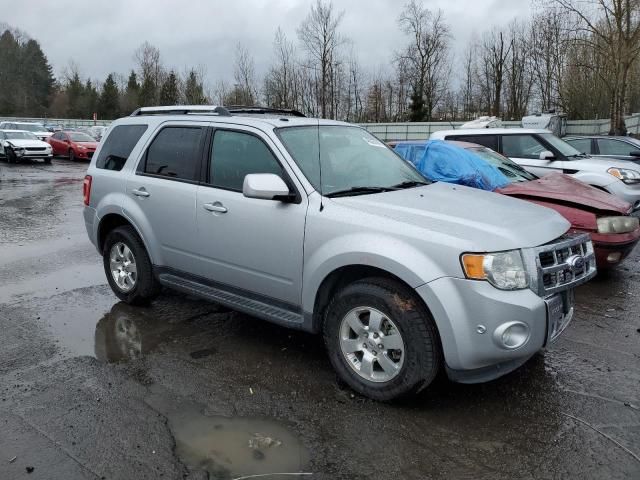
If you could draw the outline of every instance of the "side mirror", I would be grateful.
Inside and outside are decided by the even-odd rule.
[[[541,153],[540,151],[539,158],[541,160],[555,160],[556,158],[552,151],[543,151]]]
[[[637,158],[640,157],[640,150],[634,150],[629,153],[629,156],[632,156]]]
[[[245,176],[243,184],[243,195],[248,198],[262,199],[267,200],[283,200],[292,198],[289,188],[281,177],[275,174],[249,174]]]

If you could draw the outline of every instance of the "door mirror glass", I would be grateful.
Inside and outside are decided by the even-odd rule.
[[[282,178],[275,174],[265,173],[260,174],[249,174],[245,176],[243,184],[243,195],[248,198],[271,200],[282,200],[290,197],[290,190]]]
[[[555,160],[556,158],[552,151],[545,150],[545,151],[540,152],[539,157],[540,160]]]
[[[629,155],[637,158],[640,157],[640,150],[634,150],[629,153]]]

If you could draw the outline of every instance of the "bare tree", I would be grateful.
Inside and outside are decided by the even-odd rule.
[[[574,31],[587,34],[577,36],[577,41],[593,49],[598,55],[600,62],[611,65],[610,134],[626,134],[626,129],[624,117],[626,111],[627,93],[629,82],[629,74],[640,53],[640,0],[553,0],[553,3],[566,13],[570,14],[575,20]]]
[[[415,0],[411,0],[404,8],[398,20],[402,31],[412,39],[404,51],[397,56],[396,61],[402,60],[409,69],[412,80],[412,113],[411,117],[412,121],[430,120],[434,109],[446,89],[447,79],[447,64],[449,49],[450,33],[449,28],[444,19],[442,11],[432,12]]]
[[[310,63],[309,67],[317,72],[317,99],[322,117],[335,118],[337,113],[336,108],[336,81],[338,72],[337,59],[337,50],[343,44],[344,40],[338,33],[338,28],[345,12],[335,13],[332,3],[326,3],[322,0],[316,0],[307,17],[298,30],[298,36],[309,57]]]
[[[507,61],[511,51],[512,45],[505,37],[503,31],[495,30],[485,33],[482,41],[480,54],[482,65],[482,75],[487,104],[490,115],[500,116],[502,109],[502,95],[504,79]]]
[[[528,35],[526,25],[515,19],[509,26],[509,33],[510,54],[506,66],[506,80],[505,84],[506,96],[506,118],[513,120],[518,120],[526,114],[533,83],[531,74],[530,51],[530,39]]]
[[[286,37],[286,36],[279,26],[275,35],[273,46],[274,56],[274,63],[269,70],[265,78],[264,93],[267,105],[280,108],[299,108],[299,104],[297,96],[297,69],[294,46]]]
[[[255,76],[255,70],[254,61],[248,50],[239,42],[236,48],[234,68],[234,80],[235,82],[233,95],[235,98],[233,102],[239,105],[255,105],[257,98],[257,94]]]

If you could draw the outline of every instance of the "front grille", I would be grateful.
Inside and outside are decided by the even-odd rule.
[[[46,147],[27,147],[26,150],[32,152],[36,152],[45,151],[46,149]]]
[[[523,250],[523,254],[529,270],[532,274],[531,287],[537,294],[543,297],[562,291],[573,288],[591,279],[596,273],[595,257],[589,235],[585,234],[564,236],[551,243],[530,249]]]

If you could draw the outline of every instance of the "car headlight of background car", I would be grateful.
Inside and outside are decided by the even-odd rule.
[[[523,289],[528,287],[528,276],[524,264],[520,250],[513,250],[504,252],[481,254],[468,253],[462,255],[462,264],[465,275],[468,279],[482,280],[486,280],[495,287],[504,290],[510,290]]]
[[[628,184],[636,183],[640,183],[640,172],[635,170],[618,168],[612,167],[607,170],[608,173]]]
[[[640,221],[638,218],[629,216],[615,216],[613,217],[601,217],[597,219],[598,233],[604,234],[627,233],[635,230],[640,226]]]

